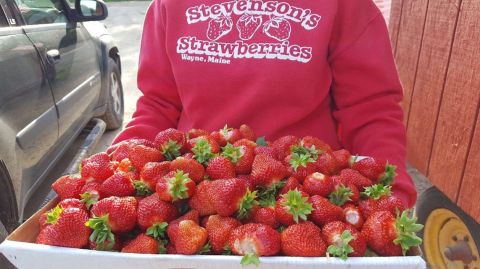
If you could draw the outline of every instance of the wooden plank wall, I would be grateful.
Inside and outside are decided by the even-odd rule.
[[[453,201],[457,203],[480,223],[480,199],[478,193],[480,186],[480,48],[480,21],[477,16],[480,12],[480,0],[393,0],[390,22],[390,34],[401,80],[404,87],[405,97],[402,105],[405,111],[405,121],[407,128],[408,158],[411,163],[422,172]]]

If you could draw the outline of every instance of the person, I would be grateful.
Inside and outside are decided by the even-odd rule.
[[[305,136],[310,135],[318,137],[336,149],[345,148],[355,154],[385,159],[396,165],[398,175],[393,186],[393,193],[409,207],[414,205],[416,198],[415,188],[406,170],[406,138],[402,110],[399,104],[403,96],[402,87],[396,70],[386,24],[380,11],[371,0],[338,0],[322,1],[300,0],[291,1],[243,0],[200,0],[196,1],[154,0],[147,11],[141,43],[138,77],[138,87],[144,95],[139,98],[133,118],[113,143],[135,137],[153,140],[158,131],[170,128],[186,131],[192,128],[199,128],[211,131],[220,129],[226,124],[236,128],[245,122],[258,134],[264,134],[270,141],[285,135]]]

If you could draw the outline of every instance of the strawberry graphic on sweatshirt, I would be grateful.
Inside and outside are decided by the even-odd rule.
[[[210,20],[208,24],[207,34],[207,38],[212,41],[216,41],[217,40],[221,37],[227,34],[232,30],[233,26],[233,22],[231,18],[229,17],[224,16],[220,16],[218,17]]]
[[[240,39],[244,40],[248,40],[252,38],[257,30],[259,29],[261,25],[263,20],[261,15],[259,15],[243,14],[238,20],[236,25],[239,32],[239,35]]]
[[[290,23],[286,20],[280,17],[271,17],[269,21],[265,22],[263,26],[263,33],[266,35],[279,41],[283,41],[289,39],[291,31],[291,27]]]

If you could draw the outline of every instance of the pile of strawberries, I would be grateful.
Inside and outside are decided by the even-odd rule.
[[[259,264],[259,256],[274,256],[278,255],[311,257],[334,256],[343,258],[369,255],[396,256],[404,255],[413,246],[418,246],[422,240],[414,234],[422,228],[404,207],[401,201],[391,194],[391,184],[396,174],[395,167],[382,160],[352,156],[347,150],[334,151],[318,138],[286,136],[269,143],[262,138],[257,139],[250,127],[243,125],[239,129],[227,128],[211,132],[192,128],[187,134],[171,128],[160,132],[153,141],[134,139],[122,142],[109,148],[106,153],[98,153],[82,161],[79,174],[62,176],[52,186],[62,202],[40,217],[40,232],[36,241],[40,244],[108,251],[159,254],[196,254],[243,255],[242,264]]]

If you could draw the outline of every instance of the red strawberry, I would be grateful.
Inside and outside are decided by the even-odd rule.
[[[245,180],[237,178],[230,179],[223,179],[212,181],[207,186],[207,191],[210,197],[210,200],[213,206],[220,216],[230,216],[237,212],[237,218],[243,219],[249,216],[251,208],[257,202],[255,201],[256,195],[256,191],[252,192],[248,189]]]
[[[173,238],[178,231],[179,225],[180,222],[186,220],[190,220],[196,223],[197,224],[199,224],[199,215],[198,211],[194,210],[191,210],[182,216],[172,221],[168,224],[167,230],[167,234],[169,238]]]
[[[169,202],[174,201],[185,199],[193,196],[195,192],[195,182],[190,179],[189,175],[180,170],[172,171],[163,177],[158,180],[156,187],[156,191],[159,196],[161,200]]]
[[[190,129],[187,133],[187,137],[188,139],[192,139],[201,136],[208,136],[209,134],[206,130],[200,129]]]
[[[332,153],[337,163],[339,169],[345,169],[350,167],[352,158],[351,154],[348,150],[344,149],[340,150],[334,151]]]
[[[160,245],[158,241],[149,236],[142,233],[137,236],[137,237],[126,244],[121,250],[121,252],[128,253],[132,253],[153,254],[159,254],[159,249]]]
[[[147,235],[149,235],[157,239],[160,239],[164,237],[164,233],[168,222],[170,222],[175,219],[178,215],[178,210],[173,204],[162,201],[157,194],[155,193],[143,199],[138,203],[137,218],[138,225],[142,230],[146,230]]]
[[[98,201],[104,198],[101,194],[100,191],[101,186],[101,182],[97,181],[91,181],[86,183],[83,187],[81,191],[81,195],[80,196],[83,203],[89,208]]]
[[[326,143],[320,139],[316,137],[310,136],[306,136],[302,138],[302,143],[304,147],[308,148],[312,148],[312,145],[319,153],[322,152],[330,151],[331,149],[331,147]]]
[[[339,165],[336,160],[335,157],[331,151],[328,151],[324,153],[319,155],[317,161],[316,159],[316,164],[318,171],[324,174],[329,175],[335,175],[338,173],[339,169]]]
[[[60,201],[56,207],[42,214],[41,215],[39,219],[40,230],[55,222],[63,211],[64,209],[69,208],[78,208],[83,210],[87,210],[85,204],[81,201],[77,199],[76,199],[71,198]]]
[[[363,225],[364,221],[363,217],[359,209],[353,204],[350,203],[343,206],[343,209],[345,217],[345,222],[353,226],[357,229],[361,229]]]
[[[323,235],[329,246],[327,250],[330,254],[334,256],[339,257],[345,261],[348,257],[361,257],[365,255],[367,244],[366,246],[366,241],[362,234],[358,231],[352,226],[344,223],[340,221],[335,221],[328,223],[324,226],[322,231]]]
[[[98,244],[94,241],[89,240],[89,248],[93,250],[102,251],[111,251],[109,250],[116,251],[120,251],[122,247],[122,242],[121,238],[117,235],[114,235],[114,239],[111,243],[107,238],[102,244]]]
[[[127,141],[123,141],[119,143],[116,143],[118,144],[111,146],[108,150],[107,148],[107,153],[108,153],[111,160],[114,161],[120,162],[124,159],[129,157],[128,156],[129,149],[131,146],[131,144]]]
[[[59,202],[58,205],[59,206],[63,209],[70,208],[77,208],[85,210],[87,210],[86,206],[85,205],[81,200],[72,198],[68,198],[70,199],[66,199]]]
[[[321,229],[311,222],[307,221],[306,222],[295,224],[288,227],[281,233],[281,238],[282,252],[287,256],[314,257],[321,257],[325,256],[326,250],[326,245],[322,237]]]
[[[238,30],[240,39],[245,40],[250,40],[258,29],[259,29],[262,23],[262,15],[243,14],[238,20],[236,26]]]
[[[233,22],[231,18],[229,17],[224,16],[220,16],[218,17],[210,20],[208,24],[207,34],[207,38],[211,41],[215,41],[227,34],[232,30],[233,26]]]
[[[208,181],[202,181],[201,183],[197,185],[196,191],[194,195],[189,199],[188,203],[191,208],[196,210],[199,212],[200,216],[204,216],[216,214],[216,211],[211,201],[210,197],[208,193],[208,185],[212,182]]]
[[[242,139],[234,143],[234,145],[228,144],[223,148],[222,155],[228,158],[235,166],[235,170],[237,174],[250,174],[252,167],[253,161],[255,157],[255,144],[253,141]]]
[[[309,154],[302,154],[295,153],[288,155],[285,159],[285,163],[289,165],[288,170],[291,175],[301,182],[303,182],[306,177],[311,174],[315,172],[317,169],[315,162],[316,157]]]
[[[131,172],[135,172],[136,170],[132,163],[128,158],[125,158],[119,162],[116,169],[114,170],[120,171],[126,173]]]
[[[193,159],[190,159],[182,157],[178,157],[170,163],[170,170],[172,171],[181,170],[188,174],[191,179],[196,183],[202,182],[205,176],[205,169],[200,163]]]
[[[299,183],[297,179],[293,177],[289,177],[285,183],[285,184],[280,190],[278,193],[278,196],[285,194],[289,191],[292,190],[298,189],[298,190],[306,192],[303,188],[303,186]]]
[[[178,223],[178,228],[174,234],[170,238],[175,246],[176,252],[179,254],[191,255],[196,253],[200,251],[204,246],[207,242],[208,236],[206,229],[200,226],[192,220],[183,220]]]
[[[169,243],[168,245],[167,243],[166,249],[166,253],[169,254],[179,254],[176,251],[175,246],[173,244]]]
[[[312,213],[312,204],[310,203],[308,195],[297,190],[291,190],[284,194],[283,194],[277,202],[275,210],[276,216],[278,221],[282,224],[288,226],[292,225],[301,221],[306,221],[308,216]]]
[[[137,171],[141,171],[146,163],[151,162],[160,162],[164,161],[164,158],[161,152],[157,149],[141,145],[136,145],[129,150],[129,158],[136,169]]]
[[[333,204],[327,199],[318,195],[310,197],[311,202],[313,207],[313,211],[311,212],[310,219],[316,224],[321,227],[330,222],[335,221],[344,221],[344,216],[343,209],[340,207]]]
[[[255,223],[249,223],[235,228],[231,233],[228,241],[228,245],[231,251],[236,255],[245,255],[240,263],[244,266],[250,264],[254,264],[258,265],[260,261],[258,257],[263,256],[273,256],[279,253],[281,249],[281,243],[280,234],[274,229],[267,225]]]
[[[388,164],[387,161],[373,158],[365,158],[361,160],[357,161],[352,164],[352,169],[359,171],[363,175],[371,180],[375,183],[381,183],[384,185],[390,185],[394,179],[396,175],[396,166]]]
[[[206,169],[206,172],[210,179],[214,180],[219,179],[231,178],[235,177],[236,173],[235,172],[235,167],[231,161],[227,158],[222,156],[218,156],[210,160]]]
[[[110,164],[110,158],[108,154],[101,152],[103,153],[98,153],[93,155],[86,159],[82,160],[80,168],[81,174],[83,178],[87,179],[91,177],[98,180],[104,180],[108,178],[113,175],[113,170]]]
[[[220,152],[220,147],[216,141],[210,136],[199,136],[188,141],[188,144],[191,150],[194,155],[195,160],[202,164],[206,165],[215,155],[215,154]]]
[[[240,133],[241,133],[243,138],[246,139],[253,141],[257,140],[256,139],[256,136],[254,132],[251,128],[251,127],[245,124],[242,124],[239,128]]]
[[[276,183],[280,182],[282,180],[287,176],[288,172],[286,167],[280,162],[266,155],[260,154],[261,155],[256,155],[252,165],[252,170],[251,174],[257,184],[265,187],[269,187]]]
[[[115,242],[114,233],[123,233],[131,231],[135,226],[137,219],[137,200],[132,197],[118,197],[112,196],[99,201],[91,209],[92,218],[85,224],[89,227],[94,230],[94,235],[89,239],[98,244],[104,244],[105,240],[111,242]]]
[[[275,206],[268,206],[264,207],[255,207],[252,211],[251,217],[250,220],[255,223],[261,223],[270,226],[275,229],[279,227],[280,225],[279,221],[277,220]]]
[[[339,180],[345,184],[351,183],[352,184],[356,186],[359,190],[363,190],[363,188],[367,187],[371,185],[372,185],[372,181],[366,177],[365,177],[357,171],[352,169],[345,169],[341,171],[339,176]]]
[[[306,192],[310,195],[319,195],[325,197],[326,197],[333,191],[334,187],[332,179],[330,177],[318,172],[316,172],[306,177],[303,183],[303,187],[305,191]]]
[[[56,212],[47,217],[48,226],[41,230],[36,240],[36,244],[42,244],[65,247],[80,248],[87,246],[89,237],[91,232],[89,228],[85,226],[85,223],[88,219],[88,214],[85,210],[78,208],[73,208],[73,207],[62,209],[59,205],[51,212]]]
[[[213,131],[210,135],[211,139],[212,137],[220,147],[224,147],[227,143],[227,141],[223,135],[221,134],[221,130],[219,131]]]
[[[416,218],[408,218],[410,211],[404,211],[401,215],[396,217],[392,213],[385,211],[380,211],[372,214],[365,222],[362,229],[362,233],[366,240],[369,247],[378,254],[384,256],[396,256],[405,255],[408,250],[412,247],[420,245],[423,240],[416,235],[424,226],[420,224],[416,224]]]
[[[132,196],[135,192],[135,188],[132,182],[125,173],[117,172],[109,178],[102,183],[100,187],[100,192],[103,197],[117,196],[119,197]]]
[[[86,182],[83,178],[78,175],[65,175],[56,180],[52,185],[52,189],[57,193],[61,200],[71,198],[80,198],[81,191]]]
[[[335,185],[334,190],[330,193],[329,198],[330,202],[338,206],[342,206],[346,203],[348,202],[357,203],[360,197],[360,193],[356,187],[352,184],[341,184],[343,183]]]
[[[271,17],[270,20],[263,24],[263,33],[266,35],[279,41],[283,41],[289,39],[290,37],[291,30],[291,26],[289,22],[287,20],[280,17]]]
[[[211,246],[212,252],[215,254],[222,254],[224,250],[227,245],[228,240],[232,230],[242,225],[240,222],[234,218],[230,217],[223,217],[219,215],[213,215],[208,217],[206,224],[206,229],[208,233],[209,242]]]
[[[166,175],[170,170],[170,162],[166,161],[162,162],[150,162],[146,163],[140,173],[140,177],[138,181],[133,181],[135,188],[137,196],[143,196],[148,195],[155,191],[157,180],[162,177]]]
[[[388,211],[393,214],[395,214],[398,209],[401,213],[405,208],[401,200],[391,194],[391,186],[384,186],[381,184],[377,184],[366,188],[365,193],[368,198],[359,202],[359,208],[363,216],[367,218],[375,212],[380,211]]]
[[[261,154],[266,155],[274,159],[279,160],[279,157],[278,157],[274,148],[266,146],[257,146],[255,149],[255,155],[259,155]]]
[[[180,156],[186,148],[186,137],[184,133],[178,130],[170,128],[163,131],[159,132],[155,138],[154,142],[155,148],[159,149],[167,161],[171,161]]]
[[[290,149],[292,145],[295,145],[299,143],[299,138],[295,136],[284,136],[274,141],[271,145],[272,149],[273,148],[278,159],[284,161],[285,157],[291,154]]]

